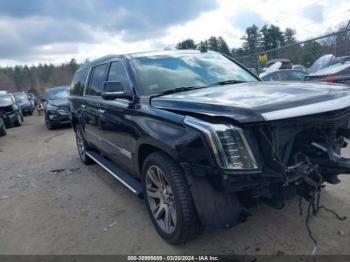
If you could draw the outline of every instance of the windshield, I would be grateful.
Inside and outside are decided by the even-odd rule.
[[[0,106],[7,106],[13,103],[11,96],[0,96]]]
[[[148,95],[153,95],[177,88],[182,87],[192,87],[207,86],[217,82],[232,80],[239,81],[258,81],[254,76],[236,64],[225,57],[216,53],[209,52],[205,53],[185,53],[178,54],[138,57],[133,59],[134,64],[138,72],[139,80],[141,81],[143,94]]]
[[[48,93],[48,99],[53,100],[59,99],[63,99],[68,98],[69,94],[69,87],[63,86],[65,87],[61,87],[50,89]]]
[[[18,102],[19,101],[24,101],[28,100],[28,98],[26,94],[22,93],[14,93],[15,100]]]

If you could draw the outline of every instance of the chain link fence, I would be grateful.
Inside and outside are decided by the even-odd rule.
[[[285,64],[286,69],[291,67],[305,70],[310,73],[310,68],[314,68],[311,71],[315,71],[315,61],[319,59],[319,63],[328,63],[328,66],[338,64],[350,60],[350,21],[345,29],[322,36],[307,40],[290,44],[277,48],[261,51],[244,56],[233,57],[238,61],[258,74],[263,72],[276,61],[281,61],[282,65],[281,70]]]

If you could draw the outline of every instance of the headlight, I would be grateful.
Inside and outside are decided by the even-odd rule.
[[[47,109],[49,110],[53,110],[53,111],[58,109],[58,107],[48,104],[47,105]]]
[[[190,126],[202,131],[218,163],[222,168],[231,169],[256,169],[257,165],[256,161],[249,146],[241,128],[236,127],[232,125],[220,124],[214,124],[203,121],[190,117],[185,117],[185,123]]]

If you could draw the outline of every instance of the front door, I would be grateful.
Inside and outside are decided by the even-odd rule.
[[[132,105],[132,101],[125,99],[118,99],[114,100],[104,100],[100,111],[100,119],[102,130],[102,134],[104,146],[103,147],[109,158],[119,166],[128,171],[132,171],[133,144],[134,144],[137,135],[134,126],[131,124],[130,119],[134,112]],[[121,61],[116,61],[111,63],[107,77],[107,81],[120,81],[125,89],[131,89],[131,83],[124,66]]]

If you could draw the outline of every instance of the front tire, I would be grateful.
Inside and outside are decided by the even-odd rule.
[[[196,237],[200,231],[201,227],[196,210],[184,173],[177,163],[165,154],[160,152],[156,152],[149,155],[144,162],[142,173],[143,173],[146,208],[155,227],[160,236],[168,242],[175,245],[182,244]]]
[[[21,116],[18,112],[17,117],[16,121],[15,119],[14,125],[17,127],[21,126],[23,121]]]
[[[83,134],[82,127],[79,123],[76,127],[75,131],[76,135],[76,141],[79,155],[82,162],[86,165],[90,165],[94,163],[94,162],[86,153],[89,149],[89,148],[86,141],[85,140]]]
[[[53,130],[55,127],[48,118],[47,114],[46,116],[45,114],[45,123],[48,130]]]

